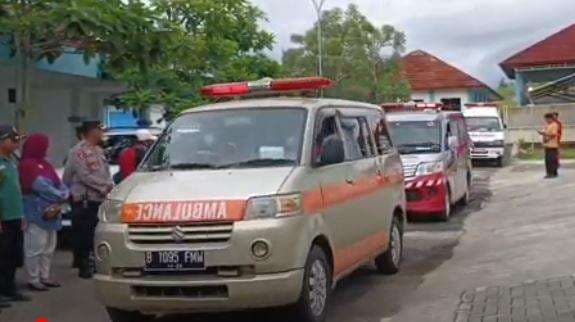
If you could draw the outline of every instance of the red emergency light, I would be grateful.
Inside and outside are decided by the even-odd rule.
[[[285,92],[290,92],[311,91],[325,89],[332,87],[333,83],[330,79],[322,77],[306,77],[302,78],[295,78],[274,80],[268,78],[256,81],[219,84],[216,84],[204,87],[201,90],[202,95],[214,98],[237,97],[258,94],[269,94]]]

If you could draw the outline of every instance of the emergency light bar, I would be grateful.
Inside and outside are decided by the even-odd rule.
[[[269,94],[285,92],[310,91],[325,89],[332,87],[333,83],[330,79],[321,77],[306,77],[302,78],[280,79],[276,80],[269,78],[265,78],[257,81],[217,84],[204,87],[201,90],[202,95],[214,98],[237,97],[245,96],[255,94]]]

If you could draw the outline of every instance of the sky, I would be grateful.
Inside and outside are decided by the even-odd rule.
[[[467,72],[494,87],[505,77],[498,65],[504,59],[575,22],[575,0],[354,0],[326,0],[325,9],[336,7],[345,7],[351,3],[355,3],[374,25],[390,24],[407,34],[407,52],[418,49],[424,50]],[[276,35],[276,44],[272,52],[273,58],[280,59],[283,51],[294,46],[290,41],[290,35],[294,33],[302,33],[311,28],[316,18],[311,0],[251,0],[266,13],[268,21],[264,23],[265,27]]]

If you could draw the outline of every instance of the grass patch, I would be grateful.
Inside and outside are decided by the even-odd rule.
[[[526,144],[520,146],[517,156],[518,159],[527,160],[544,160],[544,149],[541,145],[537,145],[533,148],[530,144]],[[560,150],[560,159],[575,159],[575,147],[565,147]]]

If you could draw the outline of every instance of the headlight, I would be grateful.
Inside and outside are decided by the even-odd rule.
[[[416,172],[416,176],[426,175],[441,172],[444,170],[443,162],[441,161],[436,161],[438,162],[420,163],[418,166]]]
[[[102,204],[99,209],[99,218],[102,222],[115,223],[120,223],[121,221],[122,208],[124,203],[121,201],[110,199],[106,199]]]
[[[301,213],[301,196],[298,192],[293,194],[277,195],[273,196],[255,197],[248,200],[246,212],[246,220],[258,219],[262,219],[283,217],[297,215]]]

